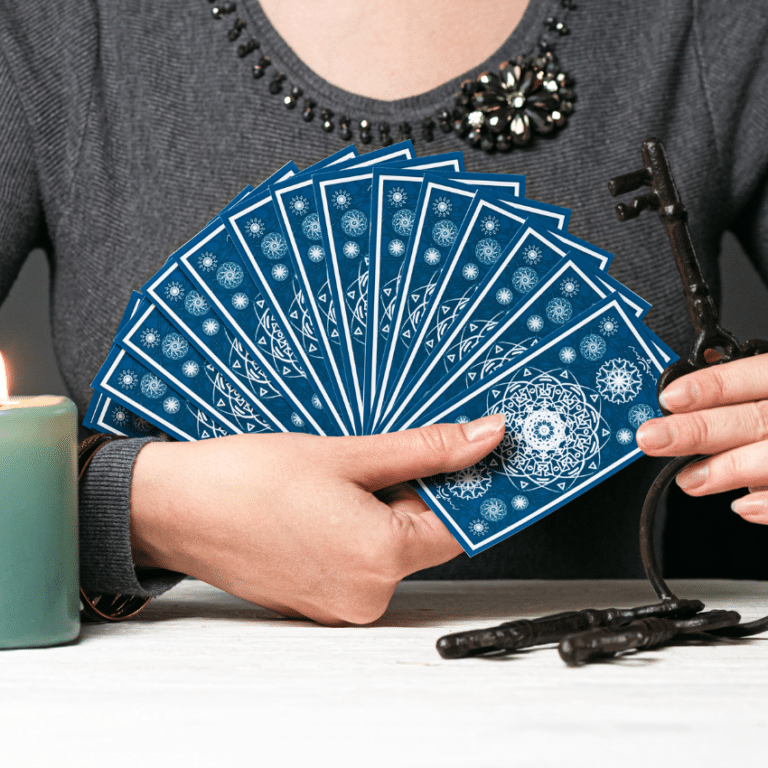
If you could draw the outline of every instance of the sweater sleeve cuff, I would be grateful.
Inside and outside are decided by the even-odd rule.
[[[154,597],[166,591],[185,578],[184,574],[161,569],[137,568],[133,564],[130,541],[130,491],[134,463],[141,448],[149,442],[155,442],[155,437],[112,441],[99,450],[94,456],[80,484],[79,503],[80,583],[86,591],[107,594],[120,594],[144,597]]]

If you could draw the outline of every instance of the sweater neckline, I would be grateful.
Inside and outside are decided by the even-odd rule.
[[[535,50],[539,34],[545,19],[553,14],[557,5],[556,0],[530,0],[519,22],[499,48],[480,64],[456,77],[420,94],[390,101],[383,100],[356,94],[334,85],[316,73],[299,57],[271,23],[258,0],[242,0],[263,50],[271,58],[275,68],[286,72],[291,83],[299,86],[320,104],[336,110],[345,111],[357,117],[372,119],[396,119],[414,120],[444,107],[450,108],[454,96],[463,81],[476,78],[481,72],[488,70],[497,71],[500,63]]]

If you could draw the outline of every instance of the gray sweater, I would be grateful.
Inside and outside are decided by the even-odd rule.
[[[1,0],[0,5],[0,302],[6,295],[32,247],[43,245],[51,262],[54,348],[67,387],[83,415],[91,394],[90,381],[104,359],[131,290],[139,286],[246,183],[257,183],[290,159],[303,167],[343,147],[337,116],[412,124],[418,155],[463,148],[468,171],[526,173],[527,196],[573,209],[570,231],[616,254],[610,273],[654,304],[646,322],[680,354],[691,341],[679,281],[662,226],[650,215],[628,224],[617,223],[605,181],[638,166],[640,142],[650,135],[665,141],[700,258],[711,286],[717,291],[717,259],[722,232],[734,230],[764,277],[768,268],[767,168],[768,64],[765,60],[768,9],[765,0],[581,0],[569,20],[571,35],[559,39],[556,52],[563,68],[575,79],[578,102],[568,127],[556,137],[506,154],[486,155],[437,130],[432,142],[421,140],[421,119],[450,104],[461,78],[413,98],[384,102],[345,93],[311,72],[280,39],[255,0],[238,0],[237,13],[215,20],[208,0]],[[641,575],[636,541],[638,508],[657,466],[644,459],[543,521],[472,560],[463,556],[421,577],[605,577]],[[130,439],[110,445],[94,460],[81,491],[82,584],[89,589],[148,595],[172,586],[179,574],[134,571],[130,553],[128,523],[131,469],[142,442]],[[499,51],[467,77],[533,50],[547,16],[561,13],[560,0],[532,0],[522,20]],[[283,106],[282,97],[293,84],[318,103],[316,118],[309,123]],[[240,59],[236,47],[251,36],[260,40],[261,50]],[[273,61],[264,78],[256,81],[250,71],[263,53]],[[268,84],[277,70],[288,76],[281,96],[270,94]],[[335,131],[323,132],[318,114],[323,107],[335,112]],[[248,24],[237,43],[227,40],[236,16]],[[376,129],[372,144],[362,145],[355,122],[353,140],[362,151],[380,146]]]

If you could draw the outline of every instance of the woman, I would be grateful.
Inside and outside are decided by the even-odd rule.
[[[768,106],[765,9],[751,2],[653,0],[634,4],[557,0],[416,3],[398,0],[369,7],[350,0],[306,4],[249,0],[215,6],[205,0],[123,4],[114,0],[48,4],[30,0],[0,7],[0,297],[4,296],[31,247],[43,243],[51,258],[54,339],[62,376],[83,412],[90,396],[89,384],[106,353],[131,289],[142,284],[165,259],[247,183],[260,181],[291,158],[304,167],[353,141],[362,151],[411,132],[419,155],[463,148],[468,171],[526,173],[528,197],[573,208],[570,231],[616,254],[611,273],[654,305],[646,322],[680,354],[688,348],[691,336],[664,230],[649,216],[620,226],[604,187],[608,178],[637,167],[641,140],[657,135],[667,146],[705,276],[717,291],[716,259],[722,231],[732,228],[764,275],[768,256],[765,192],[768,149],[763,133]],[[637,511],[658,464],[640,461],[547,519],[470,561],[429,510],[400,481],[471,464],[501,440],[502,426],[493,420],[466,428],[445,426],[401,435],[344,439],[278,435],[230,438],[187,445],[132,440],[112,442],[97,453],[81,486],[82,583],[87,589],[147,596],[160,593],[186,572],[286,614],[301,613],[322,622],[370,621],[383,611],[398,580],[407,574],[451,560],[421,577],[608,577],[641,575],[636,543]],[[695,495],[731,488],[768,486],[764,443],[764,360],[757,359],[707,371],[671,385],[666,404],[680,416],[643,426],[637,440],[650,454],[720,453],[684,475],[680,484]],[[510,151],[485,152],[440,129],[461,82],[514,58],[548,51],[575,83],[576,107],[566,126]],[[766,494],[758,489],[736,508],[752,520],[766,523]]]

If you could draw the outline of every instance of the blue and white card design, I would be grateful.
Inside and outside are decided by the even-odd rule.
[[[421,189],[425,174],[424,170],[405,169],[393,170],[389,167],[374,169],[372,184],[371,217],[372,221],[369,251],[369,271],[368,286],[364,399],[367,408],[372,411],[375,401],[380,368],[392,324],[401,270],[403,266]],[[430,173],[435,174],[440,169],[432,169]],[[366,424],[367,432],[371,424]]]
[[[655,391],[658,378],[665,367],[646,340],[647,336],[619,298],[609,297],[469,392],[443,406],[428,423],[443,421],[466,421],[495,413],[504,413],[507,431],[499,447],[481,462],[467,469],[416,481],[416,490],[449,527],[468,554],[474,555],[540,519],[642,455],[635,441],[635,431],[645,420],[660,415]]]
[[[109,400],[103,402],[97,418],[113,426],[124,434],[134,436],[145,436],[152,433],[148,425],[154,425],[167,434],[181,441],[192,441],[224,436],[236,431],[227,428],[220,418],[215,418],[209,409],[201,409],[187,399],[182,392],[174,388],[152,370],[118,347],[113,347],[92,385],[96,391],[107,396]],[[271,431],[271,427],[262,420],[253,421],[252,432]]]
[[[525,353],[542,340],[613,292],[619,292],[629,311],[639,319],[645,311],[636,303],[634,295],[608,276],[598,272],[593,261],[578,253],[563,256],[530,293],[491,320],[483,319],[482,305],[496,300],[487,294],[476,303],[482,307],[476,318],[471,306],[462,317],[452,343],[431,358],[412,380],[407,393],[388,420],[383,430],[391,431],[409,428],[436,407],[466,391],[518,356]],[[614,290],[606,289],[605,277]]]
[[[93,382],[94,392],[84,424],[93,429],[134,438],[160,433],[184,441],[294,430],[320,435],[348,435],[406,429],[442,421],[465,422],[497,411],[506,414],[507,434],[499,447],[476,466],[416,482],[417,490],[471,556],[512,535],[637,458],[635,431],[647,419],[659,415],[655,381],[676,355],[641,322],[651,305],[605,272],[614,255],[568,233],[569,210],[524,198],[525,180],[522,176],[465,173],[460,152],[416,159],[409,141],[360,156],[350,146],[300,172],[291,162],[257,186],[249,186],[165,262],[128,303],[109,354]]]

